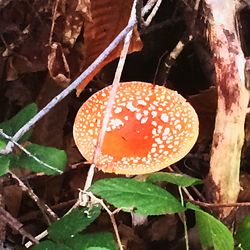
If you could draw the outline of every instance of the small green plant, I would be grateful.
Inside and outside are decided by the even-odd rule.
[[[182,207],[182,203],[171,194],[164,189],[151,182],[159,183],[168,181],[181,186],[189,186],[201,183],[201,180],[185,175],[179,174],[158,172],[150,175],[144,183],[133,179],[123,178],[110,178],[98,180],[90,187],[89,191],[105,200],[110,204],[127,212],[133,212],[142,215],[157,215],[178,213],[190,210],[194,211],[196,219],[196,224],[199,232],[201,244],[205,249],[212,248],[216,250],[234,250],[234,240],[232,232],[220,221],[208,213],[204,211],[195,205],[188,203]],[[93,214],[90,219],[86,223],[87,217],[80,219],[85,213],[81,214],[80,210],[75,210],[50,226],[48,230],[50,239],[43,242],[38,245],[34,249],[62,249],[76,249],[80,250],[91,249],[118,249],[111,235],[106,233],[98,234],[79,234],[80,230],[84,229],[98,217],[101,209],[98,206]],[[241,244],[242,249],[248,249],[250,241],[248,236],[250,231],[249,222],[249,216],[242,224],[238,230],[236,236],[236,240],[237,244]],[[90,245],[94,244],[96,237],[102,237],[101,241],[103,245]],[[71,240],[64,244],[64,240],[69,238],[72,234]],[[75,223],[81,223],[85,226],[76,226]],[[68,248],[61,248],[66,246],[62,245],[66,244]],[[75,247],[77,244],[78,248]]]
[[[19,141],[20,144],[27,145],[23,147],[30,153],[29,155],[23,151],[17,152],[13,152],[7,155],[0,155],[0,176],[5,174],[13,167],[20,167],[27,168],[35,172],[42,172],[48,175],[52,175],[62,173],[65,168],[67,161],[67,157],[66,153],[62,150],[50,147],[34,144],[27,142],[32,134],[31,130],[25,134]],[[0,123],[0,128],[6,135],[12,136],[36,114],[38,109],[37,108],[37,104],[33,103],[26,106],[13,117],[5,122]],[[0,150],[4,148],[7,144],[7,140],[0,136]]]
[[[212,248],[216,250],[229,250],[234,249],[235,244],[240,249],[250,250],[250,216],[247,216],[243,221],[236,232],[235,237],[225,225],[214,217],[193,204],[189,203],[185,204],[182,198],[180,200],[158,185],[164,182],[172,183],[180,187],[186,187],[201,184],[202,180],[182,174],[159,172],[149,175],[144,182],[138,181],[134,179],[124,178],[110,178],[98,180],[87,190],[115,207],[124,211],[146,216],[154,215],[154,216],[166,214],[183,213],[188,210],[192,210],[195,213],[196,223],[199,233],[201,243],[204,249]],[[108,232],[90,233],[86,233],[87,227],[97,219],[101,212],[101,206],[94,205],[90,208],[78,208],[74,209],[59,220],[48,227],[48,238],[32,248],[37,250],[114,250],[118,248],[117,244],[112,234]],[[62,150],[35,144],[28,142],[31,135],[32,131],[29,131],[18,141],[29,153],[21,151],[14,151],[7,155],[0,155],[0,175],[4,175],[13,167],[20,167],[27,168],[35,172],[42,172],[49,175],[53,175],[63,172],[67,161],[66,153]],[[24,108],[10,120],[0,123],[0,129],[9,136],[12,136],[37,113],[37,106],[33,103]],[[0,149],[4,148],[8,141],[0,136]]]

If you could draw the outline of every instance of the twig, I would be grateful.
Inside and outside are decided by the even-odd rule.
[[[98,137],[97,144],[93,159],[93,163],[96,164],[97,160],[98,157],[101,151],[101,149],[104,137],[112,111],[113,105],[115,103],[115,99],[116,93],[120,85],[120,80],[123,69],[128,51],[128,50],[132,36],[132,30],[126,35],[125,39],[123,49],[122,49],[120,57],[113,82],[106,108],[103,120],[101,129]],[[136,19],[135,14],[135,6],[136,0],[135,0],[132,8],[131,15],[129,21],[129,23],[135,22]]]
[[[149,0],[145,6],[143,7],[142,12],[142,16],[146,15],[154,6],[157,1],[158,0]]]
[[[214,204],[216,203],[209,203],[200,201],[192,200],[187,200],[194,204],[204,207],[211,208],[230,207],[246,207],[250,206],[250,202],[246,202],[226,203]]]
[[[42,202],[34,192],[31,188],[27,187],[15,174],[10,171],[9,172],[12,178],[16,180],[23,191],[28,193],[32,200],[33,199],[36,203],[37,205],[44,214],[48,214],[55,222],[58,218],[57,216],[49,207],[49,206]]]
[[[51,169],[52,170],[61,174],[62,173],[64,172],[42,161],[34,155],[32,154],[25,148],[14,140],[13,139],[12,137],[7,135],[7,134],[4,133],[2,129],[0,129],[0,135],[4,137],[4,138],[9,140],[10,141],[25,153],[30,157],[40,164],[47,168]]]
[[[47,236],[48,235],[48,231],[46,230],[44,231],[35,237],[35,239],[37,242],[28,241],[25,245],[26,248],[28,248],[32,246],[34,242],[35,243],[38,244],[40,240]]]
[[[58,6],[59,0],[56,0],[55,3],[55,5],[53,13],[51,27],[49,39],[49,44],[50,46],[52,42],[52,38],[54,30],[56,15]]]
[[[189,250],[189,245],[188,232],[187,223],[186,216],[185,212],[184,212],[180,214],[180,218],[182,218],[184,227],[184,236],[185,240],[186,250]],[[181,200],[181,204],[184,208],[184,201],[182,191],[182,187],[179,186],[178,188]]]
[[[0,154],[7,154],[11,152],[14,145],[13,141],[17,141],[28,131],[33,127],[36,122],[37,122],[45,115],[56,105],[62,100],[78,86],[88,75],[92,73],[95,68],[103,61],[104,61],[109,54],[114,50],[120,42],[127,34],[130,30],[131,31],[136,23],[136,19],[133,19],[118,35],[110,44],[95,60],[84,72],[65,89],[59,94],[55,97],[41,110],[28,122],[21,128],[19,130],[12,138],[10,142],[7,144],[6,148],[0,151]]]
[[[133,30],[129,31],[125,38],[123,49],[122,49],[120,57],[113,82],[106,108],[100,132],[98,136],[97,145],[94,153],[93,160],[93,165],[92,163],[88,172],[85,184],[84,191],[85,192],[91,186],[94,175],[95,165],[96,165],[99,154],[101,154],[101,149],[103,142],[103,141],[108,124],[111,114],[113,105],[115,101],[115,96],[120,84],[120,78],[122,73],[129,47],[132,36],[132,31]],[[136,19],[135,14],[135,5],[137,0],[135,0],[132,8],[129,23],[133,23]],[[84,193],[81,198],[82,199],[82,203],[85,207],[86,206],[89,200],[88,196],[85,195],[88,193]]]
[[[158,0],[155,5],[153,9],[145,22],[145,26],[149,26],[149,25],[156,14],[159,8],[162,1],[163,0]]]
[[[0,217],[1,221],[6,223],[7,224],[12,228],[18,232],[23,236],[27,238],[32,242],[34,243],[38,243],[38,241],[30,234],[22,228],[23,224],[22,224],[16,219],[7,211],[1,207],[0,208]]]
[[[37,122],[44,116],[56,105],[74,90],[88,75],[92,73],[99,64],[105,60],[108,56],[117,46],[123,39],[133,28],[136,23],[136,19],[132,19],[128,24],[117,36],[109,45],[94,61],[84,72],[65,89],[61,93],[56,96],[41,110],[28,122],[21,128],[17,132],[12,138],[12,140],[6,145],[5,149],[0,150],[0,154],[7,154],[11,152],[14,145],[13,141],[17,141],[28,131],[33,127],[36,122]],[[152,7],[155,4],[156,0],[150,0],[145,6],[142,11],[142,15],[145,15]]]
[[[94,201],[101,205],[109,215],[110,217],[111,222],[115,233],[118,245],[120,250],[123,250],[123,248],[119,233],[116,221],[114,215],[115,214],[121,210],[119,209],[117,209],[114,211],[113,212],[109,210],[109,209],[103,201],[103,200],[98,198],[93,195],[93,193],[89,192],[87,192],[87,195]]]

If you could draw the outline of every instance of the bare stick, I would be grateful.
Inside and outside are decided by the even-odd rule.
[[[200,201],[192,200],[188,200],[192,203],[203,207],[210,208],[216,208],[231,207],[231,208],[234,207],[250,207],[250,202],[244,202],[228,203],[209,203]]]
[[[145,26],[149,26],[149,25],[156,14],[159,8],[162,1],[163,0],[158,0],[155,5],[152,11],[145,22]]]
[[[101,148],[103,141],[106,129],[107,129],[108,124],[111,114],[113,105],[115,102],[115,97],[118,89],[120,85],[120,80],[123,69],[125,62],[127,56],[128,50],[132,36],[132,30],[126,35],[123,48],[121,52],[120,58],[118,64],[110,93],[105,112],[101,129],[98,137],[96,150],[95,151],[93,161],[94,165],[96,163],[99,153],[101,153]],[[132,9],[130,18],[129,23],[135,22],[136,19],[135,14],[135,4],[136,0],[135,0]]]
[[[136,23],[136,19],[132,19],[128,24],[117,36],[110,44],[95,60],[84,72],[65,89],[59,94],[55,97],[41,110],[28,122],[21,128],[17,132],[12,139],[13,141],[10,141],[4,149],[0,150],[0,154],[7,154],[11,152],[14,145],[13,140],[14,141],[18,141],[23,135],[33,127],[36,122],[37,122],[44,116],[56,105],[75,89],[89,74],[91,74],[98,65],[107,58],[108,55],[112,52],[128,33],[130,31],[131,31]],[[145,6],[142,12],[144,16],[152,7],[155,4],[156,0],[150,0]]]
[[[105,112],[101,129],[98,137],[97,144],[94,154],[93,159],[93,163],[89,169],[85,184],[84,191],[88,191],[86,190],[91,186],[94,175],[95,166],[97,162],[97,159],[101,151],[102,144],[111,114],[113,105],[115,101],[115,96],[120,84],[120,79],[123,69],[128,51],[128,50],[132,36],[132,30],[126,35],[123,48],[120,57],[113,82],[112,87],[107,104],[107,106]],[[135,14],[135,6],[136,0],[135,0],[132,8],[129,23],[134,23],[136,19]],[[83,204],[87,204],[88,200],[89,200],[85,193],[81,198],[83,200]]]
[[[120,250],[123,250],[123,248],[119,233],[116,221],[114,215],[115,214],[121,210],[119,209],[117,209],[114,211],[113,212],[109,210],[109,209],[103,201],[103,200],[98,198],[93,195],[93,193],[89,192],[86,194],[94,201],[102,206],[108,214],[109,214],[112,225],[115,233],[118,245]]]
[[[59,0],[56,0],[54,9],[52,19],[50,34],[49,41],[49,45],[51,45],[52,41],[53,34],[54,30],[56,15],[58,6]]]
[[[40,164],[47,168],[51,169],[52,170],[61,174],[62,173],[64,172],[42,161],[34,155],[32,154],[26,149],[21,145],[15,141],[14,142],[13,138],[4,133],[2,129],[0,129],[0,135],[4,137],[4,138],[9,140],[20,149],[30,157]]]
[[[38,241],[39,244],[39,240],[40,240],[47,236],[48,235],[48,231],[46,230],[44,231],[35,237],[35,240]],[[25,245],[26,249],[27,248],[31,247],[34,243],[32,241],[28,241]]]
[[[17,219],[12,216],[9,212],[2,208],[0,208],[0,217],[1,221],[2,221],[7,224],[12,228],[21,234],[22,236],[27,238],[31,240],[30,241],[34,243],[38,243],[38,241],[29,233],[24,229],[22,228],[23,226]]]
[[[30,197],[34,200],[40,209],[44,214],[48,214],[55,222],[58,218],[57,216],[49,207],[49,206],[42,202],[34,192],[31,188],[27,187],[15,174],[10,171],[9,172],[12,178],[16,180],[23,191],[28,193]]]
[[[102,53],[101,55],[97,57],[95,61],[70,85],[59,94],[55,97],[41,110],[28,122],[21,128],[19,130],[12,138],[12,141],[7,144],[6,148],[0,151],[1,154],[7,154],[11,152],[14,145],[13,141],[17,141],[28,131],[32,128],[34,124],[38,121],[45,115],[56,105],[62,100],[78,86],[89,74],[93,72],[93,71],[101,62],[105,60],[108,55],[114,50],[123,38],[127,35],[129,31],[131,31],[136,23],[136,21],[134,18],[119,34],[111,43]]]

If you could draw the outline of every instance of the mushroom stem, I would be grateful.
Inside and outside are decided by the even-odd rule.
[[[240,188],[239,180],[240,160],[241,152],[244,140],[244,126],[249,98],[249,94],[244,84],[245,83],[244,70],[245,60],[237,34],[234,19],[235,15],[236,1],[232,0],[224,2],[213,0],[206,0],[210,6],[214,22],[210,21],[211,29],[209,34],[210,36],[211,46],[214,52],[218,97],[218,105],[211,153],[210,170],[207,181],[206,190],[210,200],[215,203],[232,203],[236,202]],[[222,208],[217,211],[220,218],[226,218],[232,212],[232,208]]]

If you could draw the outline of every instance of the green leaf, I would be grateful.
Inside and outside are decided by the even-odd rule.
[[[100,233],[94,233],[82,235],[79,234],[72,238],[66,241],[65,244],[70,247],[71,250],[95,250],[103,249],[113,250],[117,250],[117,246],[112,234],[107,232],[104,232]]]
[[[162,172],[158,172],[150,175],[146,180],[154,183],[157,182],[168,182],[179,186],[186,187],[194,185],[201,184],[202,182],[202,180],[184,174],[172,173]]]
[[[196,206],[190,203],[188,203],[186,207],[195,211],[196,220],[196,224],[197,224],[200,237],[201,244],[205,247],[212,247],[216,250],[233,250],[234,248],[234,243],[233,236],[229,229],[221,222],[211,215],[205,212]]]
[[[66,239],[71,238],[84,229],[94,221],[100,214],[101,210],[99,206],[95,206],[91,208],[77,208],[73,210],[68,214],[63,217],[58,221],[54,223],[48,228],[49,238],[53,239],[55,241],[62,241]]]
[[[7,135],[12,136],[23,126],[32,118],[35,116],[38,110],[37,105],[34,103],[32,103],[28,105],[21,110],[14,116],[11,119],[4,122],[0,123],[0,127]],[[29,131],[19,140],[22,141],[27,141],[31,134],[31,131]]]
[[[4,139],[0,139],[0,150],[4,149],[5,148],[7,144],[5,140]]]
[[[6,155],[0,155],[0,176],[1,176],[5,174],[9,171],[10,164],[10,160],[8,156]]]
[[[36,244],[33,248],[32,246],[32,250],[70,250],[72,249],[67,246],[61,244],[55,243],[51,241],[47,240],[46,240],[42,242],[37,245]]]
[[[169,213],[174,213],[186,210],[177,199],[171,194],[165,190],[157,186],[150,183],[136,181],[136,180],[124,178],[112,178],[110,179],[104,179],[96,181],[90,188],[93,193],[103,198],[113,205],[126,211],[134,211],[139,214],[144,215],[159,215]]]
[[[250,248],[250,236],[249,238],[250,232],[250,215],[246,216],[240,225],[236,233],[235,238],[238,244],[240,244],[241,248],[241,249],[245,250],[249,250]]]
[[[30,169],[35,172],[42,172],[48,175],[52,175],[60,173],[62,173],[66,165],[67,161],[67,156],[64,150],[60,150],[55,148],[42,146],[40,145],[35,144],[31,144],[26,147],[26,148],[29,152],[45,164],[40,163],[38,162],[34,159],[23,152],[22,153],[15,163],[17,167],[21,167]]]

